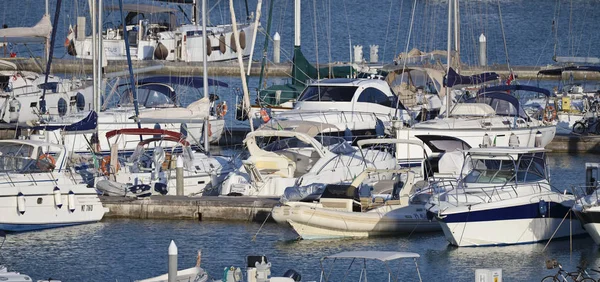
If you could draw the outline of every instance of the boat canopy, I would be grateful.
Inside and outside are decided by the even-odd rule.
[[[496,80],[500,77],[496,72],[489,72],[468,76],[464,76],[457,73],[451,66],[444,82],[445,86],[452,87],[456,85],[472,85],[481,84],[485,82]]]
[[[123,11],[127,11],[127,14],[125,18],[125,24],[130,26],[138,25],[140,20],[148,20],[149,23],[156,24],[166,27],[167,30],[173,30],[177,24],[176,14],[177,10],[167,7],[144,4],[123,4]],[[119,5],[113,5],[103,8],[108,11],[120,11]],[[120,21],[120,16],[118,20]]]
[[[600,66],[566,66],[568,67],[555,68],[551,69],[541,70],[538,73],[538,75],[561,76],[563,72],[571,71],[580,72],[600,72]]]
[[[145,4],[123,4],[123,10],[128,12],[149,13],[149,14],[156,13],[161,13],[170,12],[174,13],[178,10],[169,7],[153,5]],[[103,8],[108,11],[119,11],[120,9],[119,5],[110,5]]]
[[[174,107],[177,96],[173,87],[165,84],[154,83],[152,84],[146,84],[138,86],[137,91],[138,101],[139,105],[147,108],[166,107]],[[119,102],[119,105],[133,105],[134,101],[133,94],[130,89],[127,89],[122,92]]]
[[[418,258],[421,256],[417,253],[405,252],[377,251],[349,251],[347,252],[343,252],[336,254],[324,257],[320,260],[331,259],[347,258],[356,259],[369,259],[378,260],[383,262],[390,261],[398,259],[413,258]]]
[[[145,135],[149,136],[160,135],[181,139],[186,139],[181,133],[167,130],[160,129],[140,128],[125,128],[123,129],[113,130],[106,133],[106,138],[109,139],[117,135],[140,135],[144,136]]]
[[[261,152],[265,152],[265,150],[260,149],[257,144],[256,139],[258,137],[268,137],[272,138],[277,137],[290,138],[294,138],[313,147],[320,157],[324,157],[326,155],[330,152],[326,147],[326,145],[320,143],[312,137],[306,134],[298,132],[279,130],[259,130],[248,133],[248,134],[242,143],[246,144],[251,155],[261,155]],[[338,138],[342,140],[342,138]]]
[[[190,77],[178,76],[152,76],[136,80],[138,85],[142,85],[152,83],[158,83],[170,85],[181,85],[188,86],[196,88],[203,88],[204,84],[203,77],[197,76]],[[211,86],[228,87],[227,83],[217,80],[208,78],[208,85]]]
[[[513,182],[517,183],[536,182],[547,179],[547,170],[545,156],[545,150],[542,148],[523,148],[498,147],[494,148],[474,148],[468,151],[467,157],[465,160],[463,170],[467,174],[460,181],[464,183],[503,184]]]
[[[432,152],[437,153],[449,152],[459,150],[466,150],[471,149],[470,145],[461,139],[450,136],[438,135],[416,135],[415,137],[421,140],[426,145],[430,148]]]
[[[492,107],[496,113],[496,115],[503,116],[517,116],[529,121],[530,119],[529,117],[521,106],[519,100],[515,97],[504,92],[497,92],[489,93],[485,92],[487,93],[480,94],[476,97],[468,99],[463,103],[484,103]]]

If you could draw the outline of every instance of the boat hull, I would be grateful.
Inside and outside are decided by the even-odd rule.
[[[558,203],[550,202],[547,216],[540,214],[540,206],[537,202],[518,206],[484,209],[478,209],[475,204],[471,210],[454,213],[450,211],[437,216],[446,239],[453,245],[460,246],[481,246],[522,244],[531,243],[575,235],[579,235],[585,233],[580,223],[577,219],[568,215],[570,209]]]
[[[352,237],[388,236],[395,235],[408,234],[418,232],[432,232],[441,230],[439,224],[435,221],[431,221],[426,218],[425,209],[421,206],[407,206],[401,207],[393,205],[387,205],[368,212],[355,212],[332,210],[321,208],[313,208],[305,206],[288,207],[287,217],[285,207],[280,207],[283,211],[279,217],[279,221],[285,217],[287,221],[301,238],[306,239],[320,239]]]
[[[600,206],[593,206],[595,207],[588,208],[583,211],[575,209],[574,208],[574,212],[579,219],[584,228],[592,238],[596,244],[600,244]]]

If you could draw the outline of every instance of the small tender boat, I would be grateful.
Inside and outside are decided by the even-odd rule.
[[[581,234],[584,232],[577,219],[568,216],[576,198],[566,191],[560,191],[550,185],[545,150],[541,148],[493,147],[491,148],[473,148],[468,150],[458,184],[451,187],[440,187],[440,193],[432,196],[426,205],[429,218],[434,218],[439,221],[446,238],[452,245],[462,246],[508,245],[515,244],[530,243]]]
[[[590,235],[592,237],[596,244],[600,244],[600,201],[598,180],[600,176],[600,163],[586,163],[586,182],[585,186],[577,187],[574,192],[578,196],[577,203],[573,206],[573,210],[581,222],[584,228]]]
[[[272,216],[278,222],[287,221],[302,239],[319,239],[349,237],[367,237],[372,236],[409,234],[415,232],[423,232],[440,231],[439,223],[427,219],[426,212],[424,205],[431,194],[415,185],[415,171],[410,169],[390,170],[383,170],[367,169],[362,173],[350,184],[328,184],[315,202],[308,197],[304,201],[286,202],[273,209]],[[377,173],[392,174],[392,178],[371,180]],[[359,189],[369,191],[367,197],[361,197]],[[378,191],[376,195],[370,194],[371,190]],[[406,177],[401,181],[401,175]]]
[[[223,183],[220,191],[220,195],[241,195],[271,197],[278,197],[282,196],[286,187],[295,186],[304,186],[316,183],[337,183],[343,181],[349,181],[368,167],[385,168],[391,169],[396,167],[396,160],[393,155],[386,151],[375,149],[358,149],[350,145],[347,141],[340,137],[324,136],[315,136],[319,132],[319,127],[313,127],[304,134],[299,126],[295,132],[282,130],[260,130],[249,133],[243,142],[248,149],[250,157],[243,161],[243,165],[229,175]],[[261,138],[275,140],[262,149],[258,145]]]
[[[50,228],[97,222],[101,220],[107,209],[102,206],[95,189],[87,187],[86,183],[81,183],[73,168],[69,167],[67,158],[69,154],[66,147],[40,141],[28,140],[0,140],[0,171],[2,172],[0,184],[0,230],[18,232]]]
[[[183,170],[183,195],[192,196],[198,196],[217,187],[234,168],[233,158],[223,156],[210,156],[203,152],[192,150],[191,145],[181,133],[166,130],[142,128],[130,128],[110,131],[105,134],[111,149],[111,155],[103,158],[99,168],[105,177],[96,183],[96,188],[106,194],[113,196],[125,196],[142,197],[154,193],[176,195],[176,164],[179,160]],[[136,149],[131,153],[125,150],[121,151],[117,148],[129,148],[133,136],[138,137]],[[141,142],[140,137],[145,138]]]

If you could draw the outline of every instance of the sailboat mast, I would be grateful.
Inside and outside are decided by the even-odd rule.
[[[451,55],[452,41],[452,8],[453,2],[452,0],[448,0],[448,12],[447,35],[447,67],[446,80],[450,71],[450,70],[452,59]],[[449,87],[447,85],[447,81],[446,83],[446,117],[449,117],[450,111],[450,101],[451,103]]]
[[[96,0],[89,0],[89,3],[91,11],[92,43],[91,53],[92,57],[92,70],[93,90],[94,106],[94,110],[96,110],[96,105],[100,99],[99,98],[97,76],[98,78],[97,59],[98,54],[97,37],[96,39],[97,33],[97,29]]]
[[[301,29],[301,16],[300,18],[301,10],[301,1],[299,0],[294,0],[294,6],[295,4],[294,13],[294,34],[295,38],[294,43],[294,47],[300,47],[301,45],[301,39],[300,35]]]
[[[97,80],[96,99],[94,105],[94,111],[99,112],[99,111],[103,89],[102,90],[103,72],[103,52],[104,54],[103,45],[102,33],[101,29],[103,24],[103,0],[98,0],[97,14],[98,20],[97,28],[98,36],[97,45],[98,43],[97,55],[98,59],[97,64],[97,78],[94,78]]]
[[[456,60],[457,70],[460,74],[461,63],[460,65],[460,27],[459,6],[459,0],[454,0],[454,45],[456,53]]]
[[[192,7],[192,23],[193,25],[197,25],[198,23],[198,15],[197,4],[197,0],[193,0]]]
[[[267,22],[267,26],[266,30],[265,41],[263,48],[263,55],[261,63],[261,69],[259,78],[258,89],[261,89],[263,80],[265,67],[266,63],[268,47],[270,33],[272,22],[272,17],[273,5],[275,0],[270,0],[269,7]],[[260,96],[258,100],[260,101]],[[257,26],[255,26],[256,30]]]
[[[203,90],[204,96],[205,98],[209,96],[208,91],[209,84],[208,83],[207,59],[208,61],[206,49],[204,53],[203,51]],[[206,42],[207,38],[206,27],[206,19],[207,15],[206,6],[206,0],[202,0],[202,26],[203,42]],[[208,48],[207,44],[204,44],[205,48]],[[242,50],[238,48],[237,50]]]
[[[254,25],[254,29],[252,37],[251,49],[248,61],[248,66],[247,75],[250,76],[251,69],[252,63],[252,59],[254,51],[255,43],[258,30],[258,26],[261,14],[262,4],[262,0],[258,0],[257,8],[256,9]],[[269,36],[268,32],[267,34],[267,38]],[[246,4],[247,6],[247,1]]]
[[[245,74],[244,70],[244,66],[242,58],[242,51],[237,52],[238,62],[240,70],[240,74],[242,82],[243,95],[244,105],[246,109],[247,114],[249,118],[250,131],[254,130],[252,117],[250,115],[250,109],[251,105],[250,104],[249,93]],[[233,2],[233,0],[230,0],[230,11],[232,23],[233,30],[235,38],[239,38],[239,33],[237,28],[237,24]],[[239,40],[234,40],[236,45],[236,50],[242,50],[240,44]]]
[[[51,38],[46,37],[45,48],[45,54],[44,54],[46,61],[46,63],[49,58],[49,57],[50,39]],[[49,16],[49,0],[45,0],[45,15],[48,16]],[[53,28],[55,28],[54,26]]]

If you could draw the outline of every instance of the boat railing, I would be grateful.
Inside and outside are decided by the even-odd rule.
[[[305,111],[298,111],[297,115],[301,121],[313,121],[316,114],[322,121],[327,124],[334,124],[340,122],[340,121],[345,123],[358,121],[362,122],[369,121],[375,121],[378,119],[384,118],[389,119],[391,115],[386,114],[370,112],[356,111],[311,111],[309,110]],[[337,116],[337,120],[330,120],[332,115]]]
[[[598,190],[600,190],[598,186],[590,185],[572,185],[571,190],[573,194],[576,198],[576,201],[580,204],[586,206],[594,206],[600,204],[600,194]]]
[[[526,185],[532,188],[531,193],[540,193],[544,191],[550,191],[550,186],[544,183],[536,182],[537,183],[517,184],[507,184],[479,187],[462,187],[452,192],[447,192],[447,202],[453,205],[458,206],[470,203],[489,203],[497,201],[501,201],[521,197],[517,189]]]

